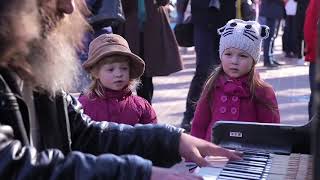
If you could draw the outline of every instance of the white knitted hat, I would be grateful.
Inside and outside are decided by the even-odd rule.
[[[224,26],[218,29],[218,33],[221,35],[219,49],[219,55],[221,59],[223,53],[226,49],[231,48],[237,48],[242,50],[250,54],[257,64],[260,57],[260,55],[262,40],[267,38],[269,35],[269,27],[265,25],[261,25],[255,21],[245,21],[238,19],[232,19]]]

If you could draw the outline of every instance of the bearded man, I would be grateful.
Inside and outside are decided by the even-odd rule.
[[[220,155],[235,159],[239,158],[238,154],[215,145],[185,134],[178,129],[165,125],[128,126],[105,122],[97,123],[82,113],[81,106],[76,99],[61,89],[71,90],[77,80],[80,66],[76,56],[76,50],[81,47],[81,39],[88,26],[83,15],[87,13],[86,5],[80,0],[12,0],[8,1],[0,1],[0,158],[0,179],[133,179],[200,179],[199,177],[175,172],[174,170],[160,167],[169,167],[180,161],[182,157],[192,160],[201,166],[209,164],[203,157],[209,155]]]

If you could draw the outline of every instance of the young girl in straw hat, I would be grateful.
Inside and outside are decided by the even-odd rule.
[[[113,34],[103,34],[92,41],[89,46],[89,51],[88,60],[84,62],[83,67],[91,76],[92,80],[91,84],[84,94],[79,97],[79,100],[83,106],[85,114],[89,115],[93,120],[100,121],[106,121],[133,125],[138,124],[156,123],[157,120],[155,112],[149,103],[144,99],[138,96],[133,95],[131,90],[141,75],[143,74],[145,65],[142,59],[130,51],[127,41],[119,35]]]
[[[208,79],[196,108],[195,115],[192,124],[191,134],[199,138],[211,141],[212,127],[217,121],[222,120],[242,121],[268,123],[279,123],[280,121],[278,106],[275,94],[272,87],[261,79],[255,68],[260,56],[261,46],[262,40],[268,37],[269,28],[254,21],[245,21],[237,19],[232,19],[223,27],[217,31],[221,35],[219,49],[219,53],[221,61],[221,65],[212,73]]]

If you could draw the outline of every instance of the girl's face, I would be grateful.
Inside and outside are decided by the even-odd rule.
[[[105,88],[108,88],[112,90],[120,90],[122,89],[129,84],[129,76],[130,72],[129,65],[128,61],[122,61],[124,60],[120,61],[114,61],[110,63],[108,63],[102,64],[98,70],[96,77],[101,83]]]
[[[222,67],[225,73],[229,76],[233,78],[237,78],[242,76],[248,73],[252,69],[254,61],[252,57],[247,53],[245,51],[235,48],[227,48],[223,53],[221,59]]]

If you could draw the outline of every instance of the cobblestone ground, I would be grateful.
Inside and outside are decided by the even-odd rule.
[[[275,45],[275,50],[276,58],[285,63],[286,64],[275,69],[268,69],[262,66],[262,61],[256,66],[262,78],[272,85],[275,90],[279,106],[281,119],[281,123],[299,125],[306,123],[308,121],[307,108],[310,93],[308,75],[308,65],[299,65],[298,59],[288,59],[283,57],[281,49],[281,43],[280,38],[277,38]],[[195,55],[193,47],[186,49],[181,49],[184,65],[184,70],[164,77],[155,77],[154,80],[155,89],[154,93],[153,106],[157,112],[159,123],[166,123],[178,126],[182,119],[185,108],[185,102],[191,80],[195,70]]]

